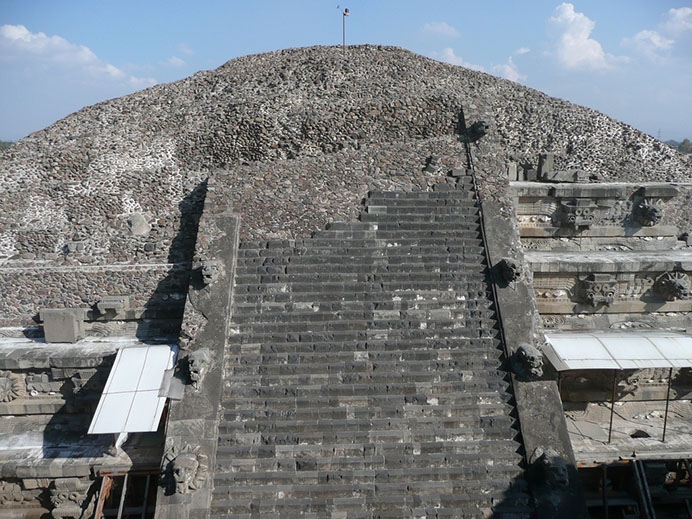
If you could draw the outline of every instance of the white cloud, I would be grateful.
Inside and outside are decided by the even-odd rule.
[[[514,54],[517,55],[521,55],[529,53],[531,50],[530,48],[526,47],[521,47],[515,51]]]
[[[662,52],[667,51],[672,48],[675,42],[671,39],[666,38],[658,32],[653,30],[642,30],[633,37],[624,39],[622,44],[635,50],[652,58],[659,57]]]
[[[195,53],[186,45],[187,44],[182,43],[179,43],[177,47],[180,52],[186,55],[191,55]]]
[[[465,67],[471,69],[484,72],[485,70],[482,66],[473,64],[465,61],[462,57],[455,55],[453,48],[448,47],[439,52],[435,51],[431,53],[431,57],[451,64]]]
[[[627,61],[625,57],[616,57],[606,53],[598,41],[590,37],[596,24],[583,13],[576,12],[572,3],[563,3],[555,9],[553,16],[549,20],[550,27],[557,33],[556,54],[561,65],[569,69],[582,69],[601,70],[611,68],[618,61]]]
[[[455,38],[459,36],[459,32],[452,26],[445,22],[431,22],[425,24],[422,30],[423,32],[431,35]]]
[[[0,59],[6,62],[16,62],[24,64],[27,69],[36,68],[44,70],[49,69],[55,72],[62,72],[76,80],[80,78],[92,80],[119,82],[138,87],[144,87],[156,84],[156,80],[152,78],[142,78],[130,75],[111,64],[101,60],[86,46],[74,44],[59,36],[48,36],[43,32],[34,33],[30,31],[23,25],[1,25],[0,30]]]
[[[177,56],[173,56],[164,62],[164,63],[171,66],[176,67],[180,67],[185,65],[187,63],[182,59],[177,57]]]
[[[666,31],[674,35],[678,35],[686,31],[692,31],[692,7],[683,7],[681,8],[673,8],[668,11],[663,26]]]
[[[496,73],[502,77],[511,81],[518,82],[526,79],[526,75],[520,74],[516,66],[513,61],[511,56],[510,56],[507,63],[493,66],[492,70]]]

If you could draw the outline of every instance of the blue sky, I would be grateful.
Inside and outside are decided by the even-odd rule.
[[[341,4],[351,10],[347,22],[347,43],[397,45],[429,57],[489,72],[568,100],[594,108],[662,139],[692,138],[692,2],[637,0],[534,1],[498,0],[435,0],[421,1],[357,0]],[[0,140],[15,140],[44,127],[82,107],[155,84],[177,80],[203,69],[212,69],[237,56],[299,46],[340,44],[342,16],[336,2],[287,0],[223,1],[110,1],[0,0]]]

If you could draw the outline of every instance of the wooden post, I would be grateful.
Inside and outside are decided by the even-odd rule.
[[[612,442],[611,441],[612,433],[612,429],[614,414],[614,406],[616,394],[617,374],[619,370],[614,370],[612,390],[611,399],[611,408],[610,421],[609,430],[608,443]]]
[[[672,379],[672,366],[669,370],[669,374],[668,385],[667,390],[666,403],[663,428],[662,442],[665,442],[666,431],[668,415],[670,395]]]

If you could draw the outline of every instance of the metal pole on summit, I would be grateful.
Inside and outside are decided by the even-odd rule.
[[[345,20],[347,16],[349,16],[350,13],[348,8],[345,8],[342,12],[342,50],[345,55],[346,49],[345,28]]]

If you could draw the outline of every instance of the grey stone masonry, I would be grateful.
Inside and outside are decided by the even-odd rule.
[[[370,194],[360,221],[333,224],[310,239],[240,242],[237,264],[214,483],[211,517],[242,518],[488,517],[527,517],[531,516],[507,375],[502,369],[502,354],[479,230],[479,213],[470,177],[463,176],[428,192],[378,192]]]

